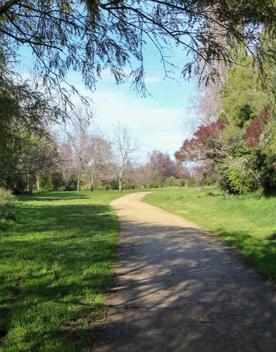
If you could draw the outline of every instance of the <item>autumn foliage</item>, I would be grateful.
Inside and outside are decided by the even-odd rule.
[[[179,150],[175,153],[175,157],[179,160],[186,161],[197,161],[203,159],[205,159],[205,155],[207,150],[207,146],[210,141],[216,139],[222,131],[228,124],[227,120],[220,119],[210,123],[206,125],[202,125],[193,133],[193,138],[185,140],[183,144]]]
[[[266,107],[259,115],[255,117],[247,127],[245,131],[244,139],[247,147],[252,148],[256,147],[259,144],[262,133],[266,124],[268,123],[271,112],[271,109],[267,108]]]

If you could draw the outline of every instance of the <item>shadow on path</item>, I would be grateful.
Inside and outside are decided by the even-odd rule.
[[[109,309],[107,319],[97,331],[98,340],[92,351],[103,351],[138,352],[142,351],[233,352],[252,352],[257,351],[274,352],[276,347],[276,302],[273,290],[266,286],[262,278],[241,262],[238,256],[233,255],[231,251],[217,239],[207,235],[195,227],[175,226],[130,220],[131,216],[123,215],[121,225],[121,237],[119,249],[119,259],[116,269],[118,276],[109,299]],[[168,223],[172,219],[168,217]]]

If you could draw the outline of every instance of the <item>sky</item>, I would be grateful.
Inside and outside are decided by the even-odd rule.
[[[196,84],[193,80],[188,81],[183,79],[180,74],[181,70],[188,59],[185,55],[176,48],[171,53],[172,61],[177,67],[172,75],[176,79],[165,78],[159,55],[152,46],[147,45],[144,52],[145,62],[145,80],[149,94],[145,97],[132,90],[129,80],[122,84],[116,84],[114,79],[109,71],[104,71],[101,80],[97,82],[96,90],[92,92],[85,89],[80,74],[75,72],[69,72],[67,80],[72,84],[91,101],[92,109],[94,113],[94,122],[99,129],[107,136],[111,136],[113,127],[118,123],[127,128],[130,134],[138,141],[139,151],[139,155],[142,160],[146,160],[147,154],[153,150],[160,150],[163,152],[167,152],[173,157],[175,151],[179,149],[184,139],[190,137],[192,133],[192,125],[189,121],[193,118],[191,113],[192,103],[196,93]],[[19,68],[21,73],[29,75],[32,67],[30,54],[26,50],[21,53],[22,58]]]

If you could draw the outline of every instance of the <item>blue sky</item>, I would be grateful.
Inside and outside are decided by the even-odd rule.
[[[112,129],[118,122],[129,129],[130,133],[139,141],[140,150],[139,154],[142,159],[146,158],[147,153],[154,149],[160,150],[164,152],[168,152],[173,156],[174,152],[179,148],[183,140],[191,135],[192,131],[189,122],[192,118],[191,113],[192,101],[196,93],[196,86],[194,81],[187,81],[182,78],[180,72],[188,58],[179,50],[176,47],[171,54],[171,59],[176,66],[175,71],[172,75],[175,79],[164,78],[164,73],[163,68],[160,62],[160,58],[153,46],[147,45],[144,52],[145,62],[146,82],[150,95],[143,97],[132,90],[129,82],[117,85],[109,71],[104,71],[102,77],[98,82],[95,92],[87,91],[82,83],[81,75],[75,72],[69,73],[67,78],[69,82],[76,86],[80,92],[86,95],[91,101],[93,110],[95,114],[95,124],[107,135],[112,135]],[[25,74],[29,74],[32,66],[32,60],[30,55],[27,50],[22,50],[22,60],[19,66],[21,72]]]

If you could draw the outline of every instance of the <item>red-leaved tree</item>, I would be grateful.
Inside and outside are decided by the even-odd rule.
[[[176,159],[183,161],[200,161],[209,159],[216,160],[221,158],[224,154],[223,148],[218,138],[223,130],[228,124],[227,120],[218,120],[205,125],[201,125],[194,133],[192,139],[186,139],[180,149],[175,154]]]
[[[257,116],[253,119],[247,127],[245,131],[244,139],[247,147],[252,148],[256,147],[259,144],[261,136],[264,130],[266,124],[268,123],[271,112],[271,110],[272,109],[266,108]]]

